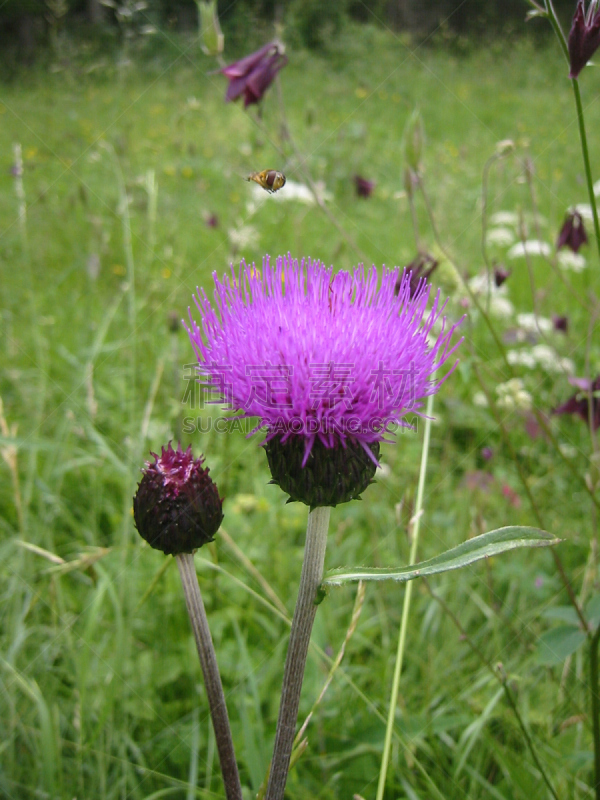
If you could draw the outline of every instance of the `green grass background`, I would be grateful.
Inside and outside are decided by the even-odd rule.
[[[318,207],[268,199],[249,219],[250,170],[282,168],[290,180],[301,180],[302,163],[282,135],[282,116],[274,88],[266,96],[260,115],[223,102],[226,82],[193,39],[160,34],[126,54],[64,39],[61,52],[0,85],[1,394],[6,422],[1,463],[0,793],[9,798],[207,798],[223,796],[207,706],[176,568],[142,542],[133,528],[131,498],[145,458],[175,436],[183,417],[201,413],[181,405],[184,366],[194,359],[185,331],[170,332],[168,316],[185,317],[193,292],[242,256],[260,265],[264,253],[308,255],[347,270],[362,258]],[[557,46],[500,41],[458,52],[445,46],[413,48],[408,39],[369,27],[347,28],[322,55],[293,50],[281,77],[287,123],[308,170],[332,193],[328,208],[370,262],[392,266],[410,262],[416,250],[402,179],[402,130],[411,111],[419,106],[427,133],[423,170],[440,232],[461,274],[481,271],[481,175],[499,140],[514,139],[516,153],[492,169],[488,210],[532,211],[532,198],[523,171],[531,165],[543,236],[553,244],[568,205],[586,201],[575,113],[565,64]],[[564,539],[559,551],[576,590],[589,599],[596,583],[591,505],[580,483],[544,438],[528,438],[521,413],[502,414],[513,446],[506,446],[493,415],[472,405],[479,371],[490,391],[510,377],[486,326],[475,312],[465,325],[460,367],[440,393],[433,432],[420,553],[427,558],[480,532],[506,524],[536,524],[516,467],[520,466],[547,529]],[[386,798],[543,798],[545,789],[501,688],[423,585],[416,586]],[[539,657],[538,637],[570,613],[550,553],[524,550],[431,581],[490,663],[502,663],[540,757],[561,799],[591,797],[591,737],[582,649],[566,660]],[[374,798],[403,596],[399,586],[370,586],[358,628],[308,731],[309,748],[289,777],[289,798]],[[265,592],[220,537],[195,557],[219,660],[247,797],[256,792],[270,760],[288,626],[248,590]],[[214,434],[183,436],[206,459],[226,501],[224,528],[292,614],[308,512],[271,485],[259,437]],[[404,565],[408,559],[406,528],[416,487],[422,426],[382,450],[389,470],[363,498],[333,511],[326,565]],[[554,340],[558,352],[575,360],[577,375],[598,372],[599,354],[588,312],[570,296],[545,261],[533,263],[539,313],[568,313],[571,332]],[[319,608],[313,640],[328,655],[337,653],[349,624],[355,593],[346,587],[333,593]],[[572,392],[563,373],[521,372],[537,407],[548,412]],[[558,441],[570,446],[581,475],[588,467],[589,437],[580,421],[559,417],[550,422]],[[600,158],[597,70],[588,68],[581,79],[593,164]],[[328,662],[314,650],[309,659],[300,716],[307,715],[328,673]],[[525,262],[517,261],[507,287],[517,311],[532,311],[532,291]],[[12,167],[14,142],[23,147],[26,218],[20,221]],[[598,263],[590,247],[588,271],[569,277],[580,296],[596,286]],[[227,232],[249,223],[257,230],[254,240],[234,255]],[[487,492],[470,489],[464,476],[485,467],[495,478]],[[357,199],[351,180],[356,172],[377,182],[370,200]],[[421,200],[417,203],[424,244],[435,247]],[[68,563],[56,564],[20,543],[38,546]],[[150,173],[157,189],[155,215],[147,188]],[[495,451],[489,466],[480,458],[483,445]],[[100,261],[98,277],[89,276],[90,256]],[[448,310],[453,319],[463,312],[455,296]],[[204,223],[210,213],[219,219],[214,229]],[[517,493],[511,503],[501,486]]]

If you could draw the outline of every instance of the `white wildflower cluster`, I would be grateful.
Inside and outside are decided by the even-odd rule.
[[[517,315],[517,323],[521,329],[528,333],[550,333],[553,329],[553,322],[549,319],[529,312],[527,313],[521,313]]]
[[[525,350],[512,350],[507,352],[507,360],[510,365],[515,366],[522,366],[531,369],[539,367],[545,371],[554,373],[562,371],[572,375],[576,369],[574,363],[571,359],[559,356],[553,348],[544,344],[540,344]]]
[[[540,240],[532,239],[515,243],[507,253],[507,258],[511,259],[522,258],[529,256],[537,256],[548,257],[551,255],[552,249],[548,243]]]
[[[516,228],[519,224],[519,216],[516,212],[508,211],[499,211],[490,216],[490,222],[492,225],[507,226],[512,226]]]
[[[332,200],[332,194],[326,190],[325,184],[319,180],[314,184],[315,190],[314,194],[309,187],[304,184],[288,179],[283,187],[275,193],[270,194],[256,184],[252,184],[252,200],[261,205],[268,200],[278,202],[295,201],[309,205],[321,204]]]
[[[590,222],[593,221],[593,212],[590,204],[584,203],[580,203],[575,205],[572,210],[580,214],[583,219]]]
[[[486,243],[489,245],[495,245],[501,247],[509,247],[515,240],[515,234],[509,227],[493,227],[488,230],[486,234]]]
[[[514,307],[507,295],[507,289],[505,285],[497,288],[493,276],[488,277],[487,273],[482,273],[475,276],[469,280],[469,287],[474,294],[486,302],[488,297],[490,298],[490,314],[495,317],[503,319],[510,318],[514,312]]]
[[[533,404],[532,396],[524,387],[523,380],[515,378],[496,386],[496,392],[498,397],[497,404],[499,408],[509,411],[530,411]]]
[[[585,257],[579,253],[575,253],[568,249],[561,249],[557,256],[558,265],[565,271],[571,271],[577,273],[582,272],[587,266]]]
[[[231,245],[236,251],[236,252],[250,247],[254,247],[258,246],[259,240],[259,233],[257,229],[250,225],[240,225],[239,227],[228,230],[228,237]]]
[[[475,406],[482,408],[488,408],[488,402],[486,394],[482,390],[475,392],[472,399]]]

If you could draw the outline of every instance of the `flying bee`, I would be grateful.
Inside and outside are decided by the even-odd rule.
[[[286,177],[282,172],[271,169],[267,169],[260,172],[252,172],[245,180],[255,182],[264,189],[270,193],[274,193],[283,187],[286,182]]]

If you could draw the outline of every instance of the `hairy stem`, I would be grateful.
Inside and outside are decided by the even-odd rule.
[[[286,660],[276,735],[267,791],[266,800],[282,800],[286,784],[295,733],[302,685],[310,637],[317,608],[315,602],[318,590],[322,580],[330,512],[330,507],[320,507],[311,511],[308,518],[306,542],[298,596],[295,609]]]
[[[242,800],[242,793],[223,689],[217,664],[215,652],[201,595],[194,563],[193,555],[184,553],[176,556],[184,591],[186,602],[204,678],[219,756],[227,800]]]

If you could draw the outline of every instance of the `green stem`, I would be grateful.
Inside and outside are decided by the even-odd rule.
[[[403,607],[398,646],[389,707],[383,753],[376,796],[376,800],[382,800],[384,793],[392,741],[393,729],[399,690],[407,632],[412,593],[413,581],[407,583]],[[414,523],[409,561],[409,565],[415,564],[416,560],[422,510],[429,447],[434,395],[429,395],[427,402],[424,437],[415,509]]]
[[[572,81],[576,104],[580,137],[589,198],[593,214],[594,228],[599,256],[600,256],[600,227],[596,202],[593,186],[593,181],[589,156],[583,109],[578,81],[575,77]]]
[[[590,685],[592,717],[594,748],[594,772],[595,796],[596,800],[600,800],[600,707],[599,684],[598,651],[598,646],[600,638],[600,624],[589,642],[590,650],[589,654],[590,676]]]
[[[558,39],[566,59],[567,63],[570,63],[567,40],[565,36],[553,6],[552,0],[545,0],[545,5],[548,17]]]
[[[317,609],[315,602],[318,589],[322,581],[327,537],[331,507],[319,507],[309,512],[305,549],[299,591],[294,614],[285,666],[277,729],[267,791],[266,800],[282,800],[288,775],[298,713],[300,697],[310,637]]]
[[[217,663],[216,656],[201,595],[192,554],[184,553],[176,556],[184,591],[187,607],[201,665],[215,734],[227,800],[243,800],[242,792],[224,694]]]

